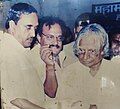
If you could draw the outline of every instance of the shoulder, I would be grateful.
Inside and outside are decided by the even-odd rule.
[[[112,58],[111,61],[114,63],[120,64],[120,56],[116,56]]]
[[[74,63],[78,61],[78,59],[74,54],[73,50],[73,46],[74,42],[71,43],[64,46],[63,50],[66,56],[66,59],[64,63],[66,67],[67,64],[67,66]]]

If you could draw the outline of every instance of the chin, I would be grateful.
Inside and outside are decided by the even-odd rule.
[[[53,52],[54,55],[58,55],[60,52],[61,51],[57,51]]]
[[[94,65],[90,62],[81,62],[84,66],[88,67],[92,67],[90,66]]]
[[[88,67],[92,66],[91,65],[84,63],[83,64],[84,66]]]
[[[53,53],[54,56],[56,56],[60,53]]]
[[[32,45],[24,45],[24,48],[28,48]]]
[[[31,46],[26,46],[23,48],[29,48]]]

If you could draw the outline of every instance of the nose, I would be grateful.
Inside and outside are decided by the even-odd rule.
[[[58,45],[58,41],[56,37],[55,36],[53,41],[54,45]]]
[[[31,37],[35,37],[35,29],[33,28],[32,27],[30,33]]]
[[[84,55],[83,59],[84,57],[84,60],[86,60],[90,57],[88,51],[85,51]]]

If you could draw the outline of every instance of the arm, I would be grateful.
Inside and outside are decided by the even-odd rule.
[[[10,102],[10,103],[14,105],[15,106],[16,106],[21,109],[46,109],[44,108],[43,108],[33,103],[26,99],[18,98],[15,99]]]
[[[41,54],[41,59],[45,62],[46,66],[46,76],[44,84],[44,90],[47,95],[52,98],[55,98],[57,90],[58,84],[55,72],[55,64],[53,59],[51,58],[53,58],[52,55],[52,50],[47,46],[49,45],[41,47],[40,56]]]
[[[44,84],[44,90],[47,95],[52,98],[55,98],[57,89],[58,87],[57,78],[56,77],[55,70],[54,66],[46,65],[46,78]]]

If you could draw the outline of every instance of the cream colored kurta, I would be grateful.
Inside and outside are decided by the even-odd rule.
[[[44,99],[44,95],[43,86],[41,82],[37,73],[36,74],[36,69],[34,69],[34,68],[30,62],[28,57],[26,54],[27,51],[26,50],[14,37],[6,33],[4,33],[4,37],[1,42],[1,60],[2,58],[1,67],[1,80],[2,100],[4,108],[5,109],[19,109],[11,104],[10,105],[10,101],[16,98],[24,98],[29,100],[36,104],[40,105],[41,107],[41,104]]]
[[[120,66],[119,68],[120,62],[120,57],[116,58],[118,59],[112,59],[111,61],[103,60],[99,70],[95,77],[92,77],[90,73],[89,74],[89,69],[78,62],[74,63],[66,68],[62,74],[61,79],[62,77],[60,92],[64,92],[60,94],[63,100],[68,100],[68,102],[73,102],[70,104],[65,103],[67,104],[63,107],[65,107],[69,109],[73,108],[74,109],[89,109],[90,104],[96,104],[98,108],[99,109],[119,109],[120,107],[120,93],[119,95],[120,89]]]
[[[66,57],[67,57],[64,63],[64,67],[66,67],[70,65],[71,64],[76,63],[74,62],[78,61],[77,57],[75,56],[73,50],[73,46],[75,42],[74,41],[66,45],[64,45],[63,50]]]

